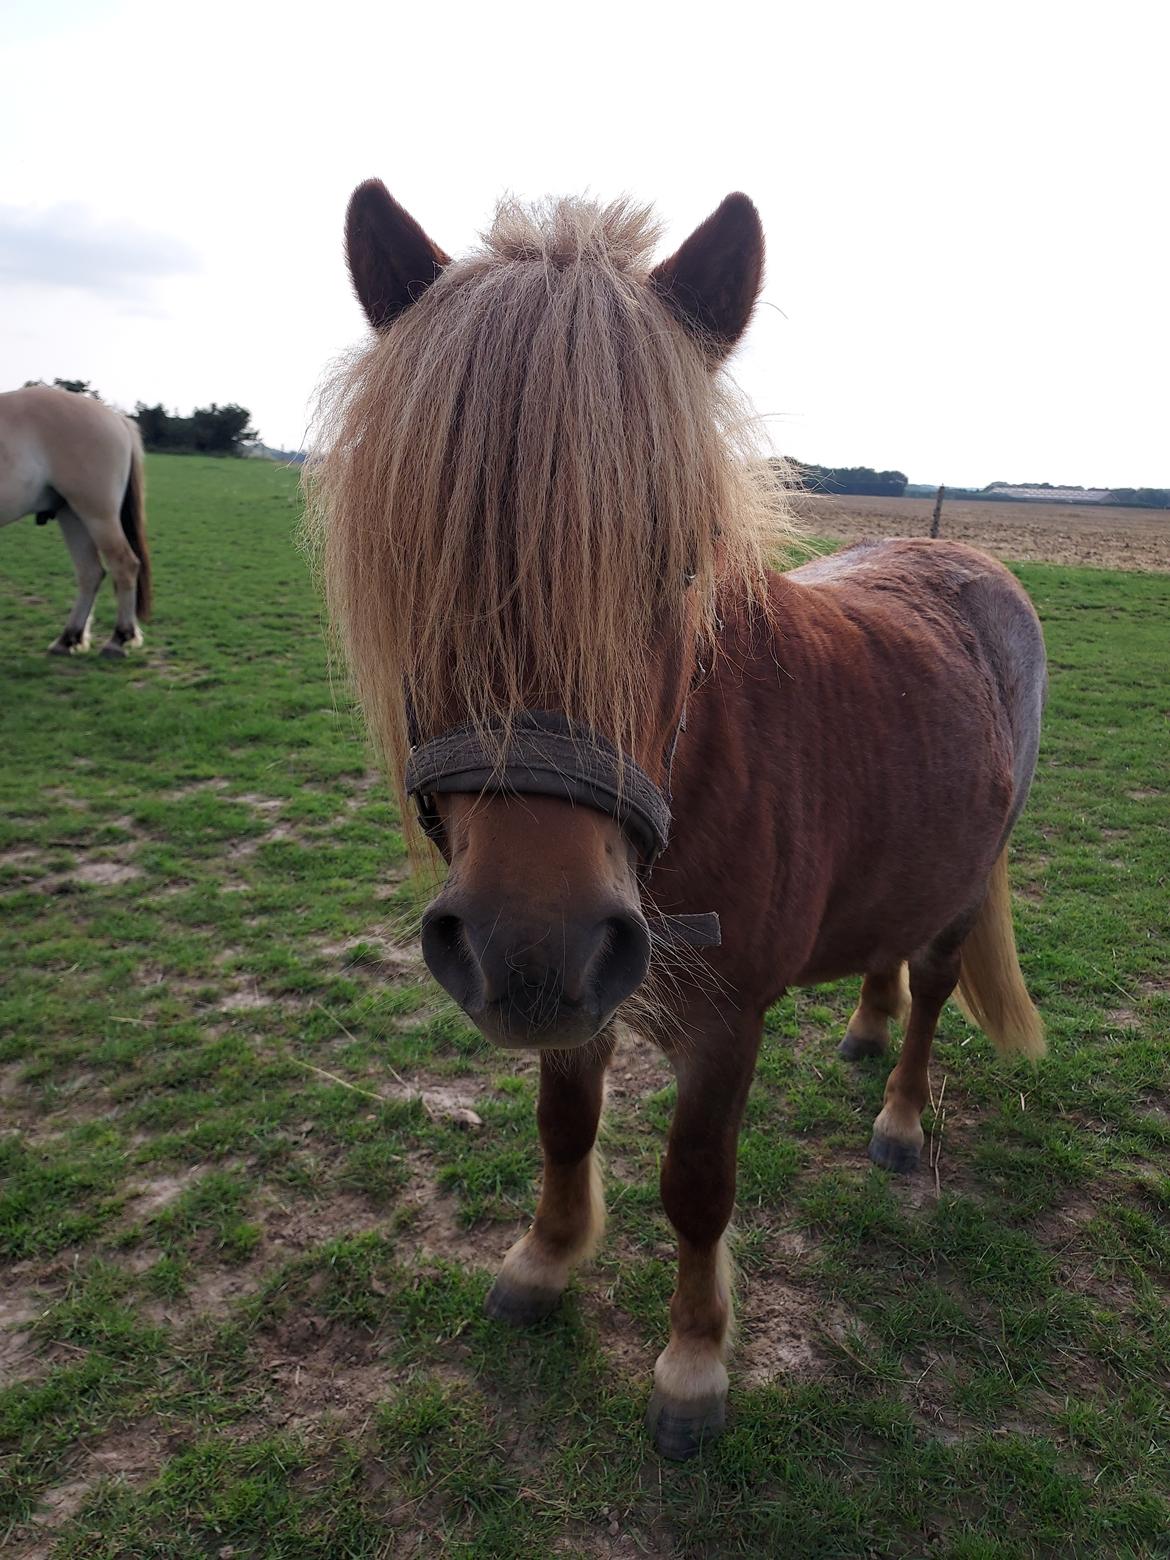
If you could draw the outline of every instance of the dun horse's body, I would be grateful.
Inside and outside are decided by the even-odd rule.
[[[930,1046],[941,1007],[955,989],[999,1048],[1040,1055],[1044,1034],[1017,967],[1005,849],[1033,776],[1045,686],[1043,643],[1034,611],[1012,575],[992,559],[961,545],[919,539],[865,544],[783,575],[762,568],[769,506],[730,449],[716,371],[747,325],[760,281],[763,238],[751,203],[733,195],[671,259],[650,270],[625,208],[556,207],[542,222],[505,211],[481,255],[452,264],[376,183],[350,204],[349,258],[356,289],[380,338],[342,384],[338,428],[319,475],[326,584],[371,726],[451,866],[445,887],[423,918],[423,950],[433,972],[490,1038],[541,1051],[539,1114],[545,1177],[534,1227],[508,1254],[488,1300],[491,1314],[518,1323],[547,1313],[601,1232],[602,1196],[594,1149],[616,1013],[643,988],[637,1025],[668,1053],[679,1091],[661,1178],[662,1201],[679,1237],[679,1273],[647,1421],[665,1454],[686,1457],[723,1421],[731,1299],[723,1236],[733,1208],[737,1135],[768,1007],[788,986],[861,973],[863,990],[840,1049],[849,1057],[885,1052],[891,1018],[905,1023],[903,1043],[869,1147],[875,1162],[900,1172],[918,1165]]]
[[[78,593],[65,627],[49,650],[64,655],[87,648],[94,601],[107,568],[113,577],[117,601],[116,625],[101,654],[121,658],[128,646],[142,643],[138,620],[150,616],[150,562],[146,544],[142,448],[137,430],[127,418],[89,397],[49,387],[37,386],[0,395],[0,526],[34,513],[41,523],[56,519],[74,562]]]

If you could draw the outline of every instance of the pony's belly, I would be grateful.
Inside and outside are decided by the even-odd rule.
[[[1001,833],[997,823],[989,819],[984,828],[972,832],[972,837],[984,842],[982,849],[950,854],[935,853],[929,869],[924,862],[917,873],[892,872],[879,876],[880,887],[859,878],[841,884],[826,907],[810,951],[793,983],[813,984],[892,967],[921,950],[973,908],[972,894],[981,895]]]
[[[0,525],[5,525],[49,507],[51,503],[51,491],[45,464],[38,451],[26,451],[0,445]]]

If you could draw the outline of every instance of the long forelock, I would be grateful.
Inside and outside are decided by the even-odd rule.
[[[712,631],[716,585],[759,593],[764,549],[787,525],[781,497],[755,474],[745,457],[744,421],[731,395],[653,293],[646,274],[659,231],[648,208],[566,199],[533,207],[505,201],[478,252],[450,265],[418,302],[340,371],[326,395],[326,438],[310,473],[310,529],[320,550],[328,602],[370,729],[395,775],[401,776],[407,747],[406,700],[426,735],[457,718],[487,729],[505,728],[521,706],[538,702],[600,731],[624,751],[634,750],[651,692],[656,644],[685,621],[685,581],[694,577],[700,633]]]

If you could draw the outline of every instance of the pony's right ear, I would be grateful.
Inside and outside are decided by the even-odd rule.
[[[416,221],[394,200],[380,180],[369,180],[356,187],[347,210],[346,233],[347,260],[355,291],[371,325],[382,332],[430,286],[449,261],[448,255],[432,242]]]

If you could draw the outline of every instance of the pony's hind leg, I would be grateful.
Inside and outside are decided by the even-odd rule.
[[[538,1122],[544,1158],[544,1177],[535,1220],[531,1230],[510,1249],[485,1303],[488,1316],[525,1326],[546,1316],[556,1305],[574,1267],[591,1255],[604,1225],[604,1203],[594,1147],[604,1096],[604,1078],[616,1041],[610,1029],[579,1051],[541,1053]]]
[[[120,518],[116,512],[110,517],[83,516],[86,526],[113,580],[117,604],[116,624],[112,634],[100,653],[107,658],[123,658],[128,647],[141,645],[142,637],[136,614],[136,605],[139,562],[122,529]]]
[[[878,1166],[903,1173],[918,1168],[924,1137],[920,1118],[929,1098],[928,1069],[932,1044],[941,1009],[959,981],[961,944],[971,922],[966,918],[960,927],[951,928],[909,961],[910,1011],[899,1060],[887,1080],[883,1108],[875,1120],[868,1155]]]
[[[86,650],[89,644],[89,630],[95,598],[105,573],[97,549],[85,526],[67,507],[57,514],[58,523],[73,561],[77,583],[77,594],[71,611],[61,634],[49,647],[50,653],[66,655]]]
[[[889,1043],[889,1020],[904,1024],[910,1000],[906,979],[906,966],[900,963],[894,967],[867,973],[864,978],[858,1004],[849,1021],[845,1035],[838,1048],[838,1054],[848,1060],[881,1055],[887,1051]]]
[[[734,1204],[738,1134],[763,1026],[741,1016],[733,1037],[721,1026],[715,1035],[697,1037],[674,1059],[678,1081],[678,1098],[660,1178],[663,1206],[678,1235],[678,1282],[670,1305],[670,1338],[656,1365],[646,1423],[660,1454],[679,1461],[699,1453],[704,1439],[719,1434],[724,1424],[728,1383],[725,1355],[732,1329],[731,1268],[724,1237]]]

